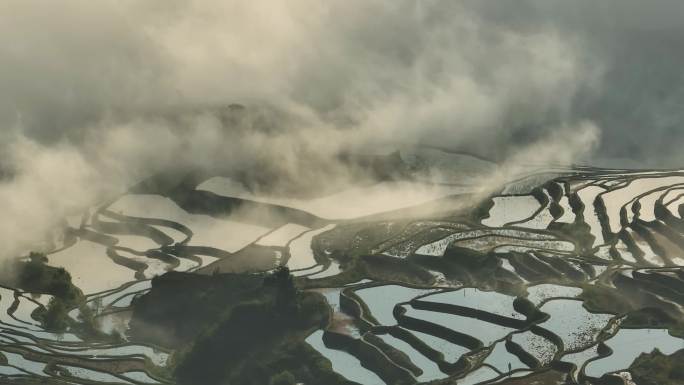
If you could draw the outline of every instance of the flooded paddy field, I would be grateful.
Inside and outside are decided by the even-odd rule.
[[[415,230],[412,238],[387,224],[381,233],[377,223],[363,226],[341,224],[332,234],[323,234],[319,245],[348,265],[371,259],[364,254],[377,253],[402,260],[405,265],[391,272],[366,268],[364,276],[385,285],[345,289],[341,296],[353,299],[345,304],[347,313],[355,316],[367,335],[376,335],[393,349],[404,353],[410,362],[404,368],[419,367],[413,378],[416,383],[448,379],[454,383],[503,383],[549,369],[560,370],[568,383],[599,384],[627,381],[630,366],[638,356],[658,349],[666,355],[684,349],[683,328],[684,272],[680,258],[684,253],[679,210],[681,177],[676,172],[620,174],[596,171],[547,180],[525,195],[493,196],[486,212],[451,220],[460,224],[447,226],[442,223],[409,222],[401,225]],[[452,282],[447,289],[442,281],[425,276],[420,283],[415,277],[426,271],[437,273]],[[358,235],[378,230],[381,242],[376,246]],[[337,237],[358,242],[346,247]],[[646,334],[654,337],[648,342],[637,340]],[[607,206],[603,200],[620,196]],[[653,330],[651,322],[662,327]]]
[[[173,384],[181,348],[157,345],[140,340],[139,322],[130,323],[137,304],[154,290],[155,278],[171,272],[184,272],[210,280],[227,273],[260,278],[284,265],[297,291],[324,298],[329,310],[327,322],[290,337],[304,344],[321,369],[346,384],[520,384],[526,377],[547,376],[578,384],[627,384],[634,362],[657,349],[666,357],[684,349],[684,175],[677,171],[641,173],[587,168],[551,170],[520,178],[498,189],[477,195],[475,185],[448,185],[444,179],[449,173],[425,174],[411,182],[383,182],[313,199],[261,196],[228,178],[215,175],[183,187],[186,191],[137,188],[66,223],[59,246],[45,253],[44,266],[67,271],[78,294],[65,308],[69,319],[60,331],[45,322],[55,305],[52,294],[7,286],[0,289],[0,377],[3,381],[46,380],[78,384]],[[378,215],[446,199],[467,199],[469,208],[393,218]]]

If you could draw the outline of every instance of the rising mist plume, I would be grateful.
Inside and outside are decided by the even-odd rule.
[[[610,7],[587,1],[572,2],[522,1],[494,9],[479,1],[263,1],[241,2],[201,1],[63,1],[7,0],[0,5],[0,198],[4,203],[0,226],[0,256],[20,252],[70,213],[114,194],[157,171],[220,166],[228,171],[273,176],[283,185],[356,178],[336,156],[341,153],[412,144],[475,152],[506,165],[587,162],[602,155],[633,158],[656,165],[670,165],[682,157],[677,152],[682,88],[664,86],[681,83],[682,50],[675,30],[683,27],[670,16],[682,10],[680,2],[609,1]],[[623,13],[625,17],[606,28],[594,14]],[[657,75],[641,66],[655,55],[665,55]],[[654,157],[661,144],[650,137],[668,138],[668,145]],[[660,103],[640,103],[656,94]]]

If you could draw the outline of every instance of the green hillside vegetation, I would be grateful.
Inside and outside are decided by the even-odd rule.
[[[169,368],[180,384],[195,384],[198,378],[202,378],[204,384],[292,384],[294,380],[311,384],[340,384],[346,382],[331,370],[330,363],[303,341],[315,329],[328,325],[329,309],[321,294],[299,291],[287,268],[280,268],[272,273],[260,275],[248,274],[217,274],[210,276],[187,273],[168,273],[153,280],[151,292],[134,301],[134,312],[131,326],[133,338],[177,349]]]
[[[32,252],[23,260],[15,260],[8,263],[3,272],[2,281],[9,286],[17,287],[32,293],[48,294],[53,296],[46,309],[40,308],[36,310],[36,318],[40,320],[47,329],[59,332],[66,330],[71,321],[67,314],[70,308],[77,307],[84,303],[84,298],[82,293],[72,282],[70,274],[63,268],[59,268],[47,265],[48,259],[44,253]]]
[[[630,368],[630,370],[636,383],[640,385],[679,385],[684,383],[684,368],[681,363],[684,362],[684,349],[680,350],[669,356],[662,353],[656,349],[653,352],[640,355],[634,362]]]

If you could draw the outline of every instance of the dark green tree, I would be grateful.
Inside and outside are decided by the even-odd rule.
[[[292,314],[297,312],[299,308],[297,297],[297,289],[294,281],[294,277],[290,274],[290,270],[285,266],[280,266],[264,278],[264,286],[271,286],[276,288],[275,303],[274,303],[276,312],[283,314]]]
[[[61,332],[66,330],[68,326],[69,322],[67,308],[62,300],[56,297],[53,297],[48,304],[47,311],[44,313],[43,318],[44,323],[47,328],[56,331]]]
[[[284,371],[282,372],[272,376],[269,381],[269,385],[294,385],[295,383],[295,378],[293,374],[288,371]]]

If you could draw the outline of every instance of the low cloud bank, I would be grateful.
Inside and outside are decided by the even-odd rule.
[[[284,189],[323,178],[341,183],[359,177],[338,160],[338,153],[412,144],[475,152],[505,164],[502,176],[521,164],[589,162],[604,155],[669,166],[683,159],[679,156],[682,90],[681,24],[669,16],[681,9],[680,2],[658,2],[647,5],[632,0],[597,4],[587,1],[549,5],[544,0],[492,5],[476,1],[290,1],[280,4],[269,1],[236,2],[210,1],[69,0],[47,3],[35,0],[7,0],[0,6],[0,198],[4,203],[0,223],[0,256],[20,252],[60,221],[63,216],[124,189],[139,179],[161,170],[190,167],[216,167],[270,181]]]

